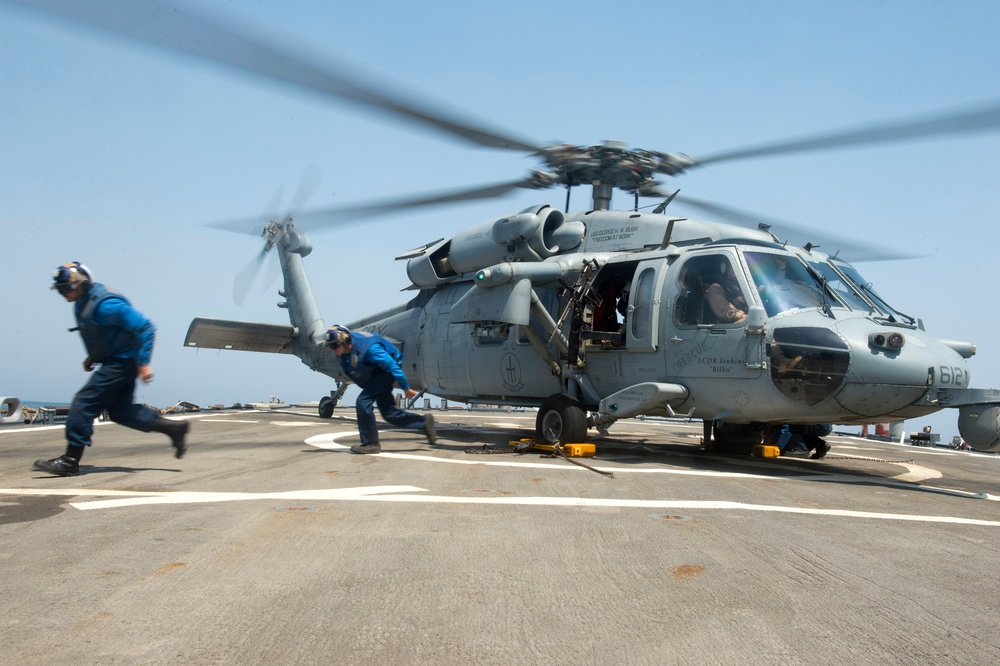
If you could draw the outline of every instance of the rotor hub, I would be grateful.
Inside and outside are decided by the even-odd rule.
[[[556,182],[567,187],[584,184],[601,184],[625,191],[637,193],[642,196],[661,196],[660,183],[655,179],[655,174],[679,175],[697,163],[686,155],[642,150],[631,150],[621,141],[606,141],[599,145],[586,147],[561,144],[549,147],[540,151],[540,155],[552,172]]]

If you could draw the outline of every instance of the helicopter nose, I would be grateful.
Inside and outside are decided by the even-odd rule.
[[[786,398],[803,406],[814,406],[833,396],[840,407],[858,416],[879,417],[899,412],[921,400],[929,388],[940,385],[955,386],[969,383],[965,361],[952,349],[920,331],[880,326],[868,319],[841,322],[834,327],[793,326],[775,329],[768,349],[772,382]]]
[[[837,401],[848,410],[863,416],[881,416],[895,413],[901,417],[908,416],[903,410],[921,400],[929,389],[938,386],[964,386],[968,384],[968,370],[964,359],[954,350],[919,330],[891,328],[867,320],[842,323],[837,329],[852,350],[851,367],[843,387],[837,394]],[[926,408],[921,408],[912,415],[917,416],[926,413]]]

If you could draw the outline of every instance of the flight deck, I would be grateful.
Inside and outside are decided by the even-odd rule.
[[[65,445],[61,426],[0,426],[0,588],[4,663],[33,664],[311,664],[315,663],[476,664],[763,664],[1000,663],[999,580],[996,573],[1000,525],[1000,457],[834,435],[825,460],[721,455],[702,450],[700,421],[622,420],[595,444],[595,456],[568,460],[543,451],[511,452],[508,442],[533,435],[534,412],[434,410],[440,443],[430,448],[420,432],[382,428],[382,454],[365,456],[348,452],[358,439],[353,409],[338,408],[331,420],[294,408],[191,413],[172,418],[190,418],[189,453],[177,461],[166,437],[99,423],[78,477],[53,477],[30,470],[34,459],[59,455]]]

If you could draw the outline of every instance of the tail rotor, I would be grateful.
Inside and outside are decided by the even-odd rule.
[[[309,164],[306,168],[288,208],[284,214],[277,214],[284,192],[284,186],[278,187],[258,221],[252,228],[253,233],[265,239],[263,248],[236,275],[233,287],[233,297],[236,305],[242,308],[254,283],[258,281],[258,277],[270,251],[279,243],[293,220],[293,212],[301,209],[320,185],[320,169],[314,164]],[[266,291],[278,277],[277,263],[272,262],[272,268],[268,269],[268,276],[262,281],[261,292]],[[246,231],[246,227],[240,230],[228,225],[220,227],[235,231]]]

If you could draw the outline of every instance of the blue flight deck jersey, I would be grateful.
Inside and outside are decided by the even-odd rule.
[[[132,307],[126,298],[98,283],[94,283],[84,299],[73,304],[79,329],[89,356],[93,362],[99,363],[103,360],[114,357],[133,359],[138,366],[150,365],[155,335],[155,327],[146,317]]]
[[[390,373],[403,391],[410,388],[400,365],[402,354],[392,343],[377,333],[351,331],[352,347],[350,352],[340,356],[340,365],[344,372],[359,386],[363,388],[379,370]]]

